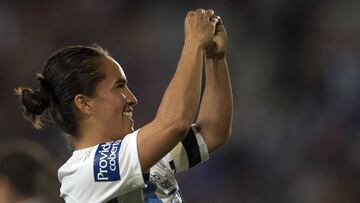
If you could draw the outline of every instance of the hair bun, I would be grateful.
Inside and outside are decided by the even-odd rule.
[[[31,89],[26,88],[22,88],[24,89],[21,89],[21,100],[27,111],[32,114],[37,115],[41,115],[49,106],[49,104],[48,99],[45,99],[44,95],[41,94],[42,92],[38,90],[37,89],[34,93]]]

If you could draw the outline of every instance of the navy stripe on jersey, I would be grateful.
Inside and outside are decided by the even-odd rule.
[[[189,163],[189,168],[190,168],[201,162],[201,156],[199,147],[197,141],[196,137],[191,127],[185,138],[181,141],[184,147],[188,157]]]
[[[144,202],[147,203],[164,203],[156,196],[155,192],[157,188],[155,184],[150,181],[149,183],[148,181],[147,187],[143,189],[144,198]]]
[[[150,174],[148,173],[144,173],[143,175],[144,183],[147,184],[148,184],[150,178]]]
[[[116,198],[110,200],[106,203],[118,203],[118,199]]]

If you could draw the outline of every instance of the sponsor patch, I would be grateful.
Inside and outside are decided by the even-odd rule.
[[[119,158],[119,153],[121,145],[121,140],[116,140],[118,141],[106,142],[108,143],[99,144],[95,154],[93,166],[94,178],[96,182],[116,181],[120,180]]]

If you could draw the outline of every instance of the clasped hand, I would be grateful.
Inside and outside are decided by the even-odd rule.
[[[198,9],[195,11],[189,11],[186,16],[185,21],[185,40],[186,42],[200,46],[201,48],[205,50],[205,54],[207,58],[223,58],[225,55],[227,47],[227,35],[222,21],[220,17],[214,14],[214,11],[210,9],[205,11],[204,9]]]

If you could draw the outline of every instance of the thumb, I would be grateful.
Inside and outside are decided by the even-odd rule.
[[[216,24],[216,28],[215,32],[217,33],[218,32],[226,32],[225,29],[224,25],[221,18],[219,16],[218,18],[218,23]]]
[[[215,35],[213,39],[214,49],[215,52],[221,52],[221,51],[226,49],[226,43],[222,38],[221,36],[217,35]]]

